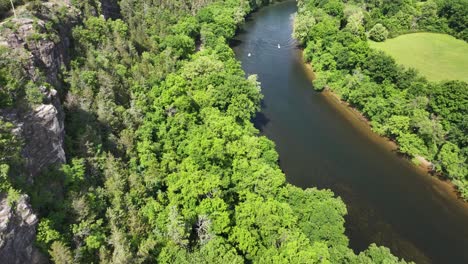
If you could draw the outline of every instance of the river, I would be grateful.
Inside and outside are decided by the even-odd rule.
[[[254,120],[257,128],[275,143],[280,156],[280,165],[290,183],[304,188],[313,187],[330,189],[343,199],[347,206],[346,226],[351,248],[358,252],[364,249],[372,242],[389,247],[394,255],[420,263],[468,263],[468,205],[457,199],[450,186],[427,174],[396,154],[386,140],[374,135],[365,123],[331,96],[313,91],[309,72],[302,61],[301,54],[292,37],[292,16],[297,10],[294,0],[266,7],[249,17],[233,43],[233,49],[247,74],[258,74],[264,96],[261,113]]]

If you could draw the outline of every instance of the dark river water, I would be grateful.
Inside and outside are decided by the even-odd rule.
[[[294,0],[264,8],[250,17],[233,43],[233,47],[247,74],[258,74],[264,96],[262,110],[255,119],[256,126],[269,138],[275,142],[280,156],[280,164],[290,183],[305,188],[314,186],[332,190],[345,201],[349,212],[346,218],[347,234],[350,238],[350,246],[356,251],[364,250],[372,242],[389,247],[395,255],[420,263],[468,263],[468,206],[457,199],[448,185],[429,176],[392,151],[386,141],[371,133],[367,125],[333,98],[322,93],[313,92],[309,73],[302,62],[301,55],[292,36],[292,16],[297,10]]]

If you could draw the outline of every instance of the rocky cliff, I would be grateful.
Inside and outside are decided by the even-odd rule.
[[[0,201],[0,257],[1,263],[7,264],[40,263],[47,263],[47,259],[34,247],[32,242],[35,238],[35,227],[38,221],[30,206],[26,195],[22,195],[19,200],[15,202],[13,207],[9,205],[6,196],[2,195]]]
[[[19,14],[18,18],[10,19],[11,28],[3,28],[0,37],[0,45],[7,46],[11,51],[21,62],[28,79],[36,83],[44,98],[42,103],[28,108],[21,107],[6,109],[0,109],[1,118],[12,123],[17,127],[13,131],[25,142],[21,153],[25,163],[24,173],[19,177],[25,177],[26,182],[33,183],[35,178],[42,170],[50,165],[64,163],[66,160],[64,148],[64,113],[60,99],[60,94],[63,89],[60,73],[69,63],[70,57],[68,51],[71,44],[70,33],[73,26],[77,21],[78,13],[63,1],[43,3],[42,11],[31,18],[24,14]],[[43,263],[48,262],[34,246],[36,232],[37,218],[30,206],[26,195],[22,196],[13,208],[8,204],[6,194],[0,194],[0,263]],[[56,11],[67,8],[67,16],[59,15]],[[48,86],[41,86],[45,82]],[[53,22],[54,28],[50,28]]]
[[[17,126],[16,132],[24,139],[25,144],[22,154],[26,162],[27,181],[32,182],[34,178],[43,168],[53,164],[65,162],[64,141],[64,114],[57,90],[62,90],[62,83],[59,72],[69,64],[70,57],[68,51],[71,43],[70,36],[71,29],[76,20],[76,16],[66,16],[67,20],[58,22],[53,32],[45,25],[52,19],[48,17],[36,18],[20,18],[10,20],[16,25],[14,30],[5,30],[0,41],[5,44],[21,57],[28,59],[23,60],[23,66],[30,80],[37,82],[40,78],[45,76],[45,81],[53,88],[39,87],[44,96],[43,103],[28,110],[20,109],[10,109],[3,111],[3,118]],[[44,7],[50,15],[59,8],[56,4],[45,3]]]

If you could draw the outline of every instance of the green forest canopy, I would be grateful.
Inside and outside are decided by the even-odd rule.
[[[106,19],[100,15],[100,2],[92,1],[73,1],[73,7],[82,11],[81,21],[73,29],[73,58],[69,70],[63,72],[66,89],[58,90],[65,99],[67,164],[49,168],[30,184],[15,181],[9,168],[21,175],[20,141],[11,132],[12,124],[1,122],[1,188],[13,195],[17,190],[30,194],[32,204],[40,218],[37,234],[37,244],[55,263],[241,263],[245,262],[280,263],[406,263],[392,255],[388,249],[373,244],[357,255],[348,246],[348,239],[344,234],[345,204],[329,190],[301,189],[288,184],[278,165],[278,156],[271,141],[259,134],[250,121],[258,110],[262,96],[255,76],[246,77],[227,42],[232,38],[245,16],[269,1],[226,0],[222,1],[119,0],[120,19]],[[2,92],[0,96],[3,108],[28,107],[41,101],[34,83],[28,81],[19,61],[6,51],[0,53]],[[51,12],[40,7],[32,14],[41,15],[42,10],[52,17],[48,34],[37,37],[51,37],[67,11]],[[196,42],[201,42],[201,50],[196,52]]]

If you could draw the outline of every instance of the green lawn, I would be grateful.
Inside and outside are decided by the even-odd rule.
[[[462,80],[468,82],[468,43],[445,34],[429,33],[414,33],[404,35],[379,43],[370,41],[370,46],[374,48],[382,50],[394,57],[398,64],[402,64],[408,67],[412,67],[416,69],[429,80],[433,81],[448,80]]]

